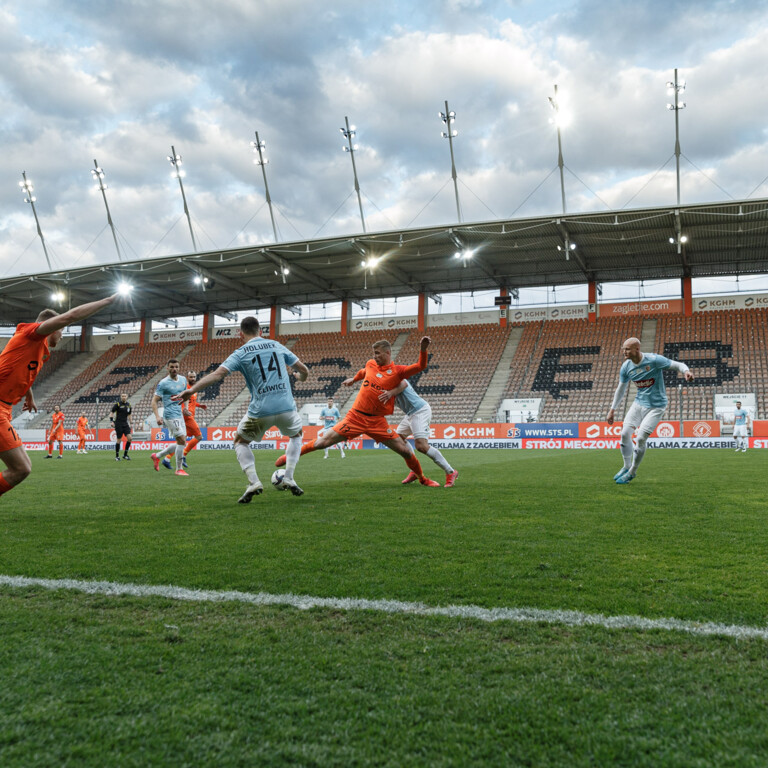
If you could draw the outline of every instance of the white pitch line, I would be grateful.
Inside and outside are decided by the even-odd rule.
[[[108,596],[159,597],[175,600],[207,602],[237,602],[255,605],[271,605],[288,606],[302,610],[317,608],[351,611],[370,611],[386,613],[471,619],[487,622],[544,623],[571,626],[594,626],[615,630],[622,629],[646,631],[651,630],[663,630],[701,636],[720,636],[744,639],[753,638],[768,640],[768,628],[683,620],[671,618],[650,619],[639,616],[610,616],[567,610],[553,610],[530,608],[487,608],[471,605],[429,606],[422,603],[387,600],[373,600],[349,598],[327,598],[288,594],[253,593],[234,591],[198,590],[168,585],[147,585],[98,581],[86,581],[66,579],[48,579],[0,575],[0,586],[16,588],[39,587],[51,590],[63,589]]]

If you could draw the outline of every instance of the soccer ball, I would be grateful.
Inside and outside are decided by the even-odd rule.
[[[285,490],[285,488],[282,484],[285,472],[283,470],[277,469],[273,474],[271,478],[271,482],[274,487],[278,490]]]

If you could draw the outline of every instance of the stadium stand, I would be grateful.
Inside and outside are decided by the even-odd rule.
[[[433,422],[472,421],[497,366],[508,338],[509,331],[497,325],[471,325],[432,326],[426,332],[433,341],[429,349],[429,369],[410,379],[416,390],[432,407]],[[417,361],[422,334],[414,329],[397,355],[396,362],[400,364],[409,364]]]
[[[512,364],[512,371],[506,397],[543,398],[545,403],[539,420],[550,421],[597,420],[605,417],[618,381],[618,371],[622,362],[621,347],[625,338],[642,335],[642,317],[602,318],[591,324],[587,319],[551,321],[543,321],[526,328]]]
[[[621,343],[628,337],[646,335],[643,348],[688,363],[697,379],[682,386],[682,417],[688,419],[713,418],[715,393],[755,392],[760,415],[768,406],[768,309],[750,309],[695,313],[692,317],[671,315],[601,318],[593,323],[583,320],[551,320],[524,324],[503,395],[507,398],[539,397],[544,400],[540,421],[602,420],[614,393],[622,360]],[[59,403],[68,414],[84,410],[94,425],[96,413],[95,398],[99,396],[103,427],[112,399],[125,390],[131,398],[140,393],[134,405],[134,423],[140,425],[148,415],[155,382],[163,376],[168,357],[180,356],[183,374],[192,368],[201,376],[215,369],[242,341],[238,338],[225,338],[188,346],[188,342],[153,343],[141,348],[124,344],[114,345],[78,376],[63,385],[41,405],[42,413]],[[411,379],[417,390],[432,405],[434,422],[472,421],[509,338],[509,329],[487,325],[430,326],[428,333],[432,338],[429,370]],[[277,339],[295,352],[311,371],[306,382],[292,382],[298,407],[310,402],[320,403],[332,396],[342,407],[357,390],[340,387],[343,380],[355,374],[372,355],[372,344],[383,337],[395,346],[395,363],[408,364],[417,361],[420,331],[388,329],[350,333],[285,334]],[[209,410],[198,414],[202,423],[215,425],[217,416],[244,391],[244,379],[235,373],[199,396]],[[670,396],[668,419],[680,419],[679,376],[670,370],[665,378]],[[48,376],[53,376],[74,353],[58,353]],[[633,387],[618,416],[632,403]]]

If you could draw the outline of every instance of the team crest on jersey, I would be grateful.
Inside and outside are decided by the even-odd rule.
[[[645,369],[646,372],[651,370],[651,366],[646,364]]]
[[[391,374],[390,375],[394,372],[391,369],[387,371],[387,374]]]

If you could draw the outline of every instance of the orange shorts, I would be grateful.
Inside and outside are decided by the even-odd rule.
[[[14,448],[22,446],[22,442],[18,434],[11,424],[12,406],[4,403],[0,403],[0,452],[10,450]]]
[[[394,429],[389,426],[384,416],[374,416],[350,409],[344,418],[331,428],[347,440],[352,439],[364,433],[378,442],[395,439],[397,435]]]
[[[51,432],[48,438],[49,442],[54,441],[64,441],[64,431],[62,427],[60,427],[56,430]]]
[[[202,432],[194,417],[191,414],[183,413],[187,436],[192,437],[202,438]]]

